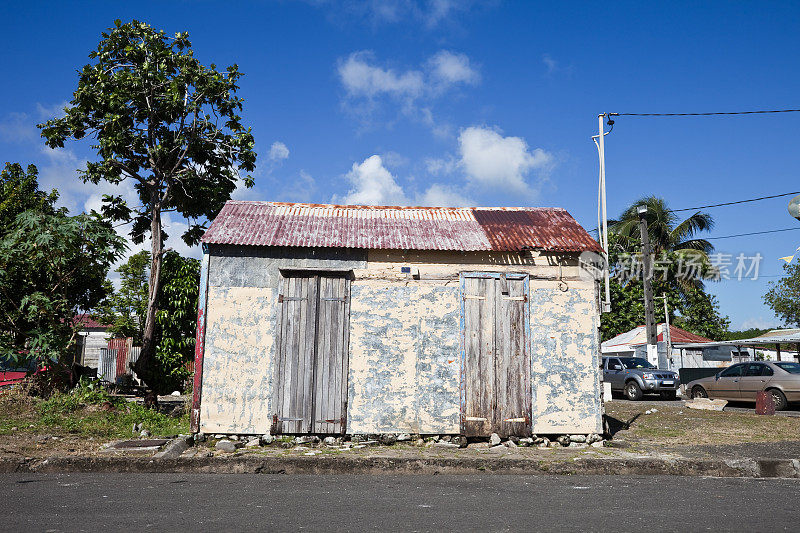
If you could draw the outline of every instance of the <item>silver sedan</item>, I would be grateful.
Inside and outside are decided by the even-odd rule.
[[[760,361],[735,364],[721,371],[715,375],[695,380],[687,384],[686,388],[691,398],[702,398],[721,399],[746,402],[755,402],[758,393],[764,390],[772,394],[776,410],[785,410],[789,402],[800,401],[800,363],[792,362],[780,362]]]

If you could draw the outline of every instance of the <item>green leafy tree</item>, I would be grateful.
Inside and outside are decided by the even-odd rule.
[[[782,267],[787,275],[778,281],[771,281],[768,285],[769,288],[763,299],[764,301],[773,311],[787,326],[800,327],[800,263],[795,262],[786,264]]]
[[[160,393],[167,393],[177,390],[181,390],[189,375],[187,364],[193,359],[194,355],[200,271],[200,263],[197,259],[181,257],[176,251],[167,251],[164,256],[163,273],[164,279],[161,289],[162,304],[159,309],[156,319],[157,325],[157,344],[155,362],[159,377],[153,389]]]
[[[708,213],[697,212],[682,220],[676,213],[669,209],[665,201],[659,197],[650,196],[639,199],[625,209],[619,219],[609,221],[609,232],[614,234],[609,243],[614,242],[615,251],[633,254],[641,254],[641,244],[638,209],[643,206],[647,208],[645,216],[654,259],[669,265],[668,276],[675,280],[681,290],[689,290],[703,287],[702,279],[713,279],[717,271],[712,267],[710,255],[713,251],[713,245],[704,239],[695,237],[699,233],[710,230],[714,227],[714,220]]]
[[[638,211],[639,206],[647,206],[648,231],[656,263],[651,280],[654,294],[657,298],[666,294],[671,323],[688,331],[714,339],[724,339],[729,326],[729,318],[720,314],[716,298],[705,291],[702,279],[713,279],[717,272],[711,263],[712,246],[707,240],[695,237],[698,233],[711,229],[714,223],[710,215],[698,212],[683,220],[670,210],[662,199],[654,197],[644,197],[625,209],[619,219],[610,221],[609,248],[609,260],[612,277],[610,288],[612,311],[601,316],[601,339],[606,340],[645,323],[644,308],[644,294],[640,271],[631,267],[637,263],[641,265],[641,244]],[[660,305],[656,305],[656,322],[664,322]]]
[[[713,340],[726,340],[731,320],[727,317],[720,314],[718,301],[714,295],[709,294],[701,289],[694,289],[684,293],[680,307],[680,316],[675,318],[674,323],[678,327]]]
[[[131,337],[135,345],[140,346],[142,342],[148,295],[148,268],[150,264],[150,254],[146,251],[141,251],[131,256],[126,263],[114,270],[120,275],[120,288],[116,291],[109,287],[109,295],[96,309],[94,314],[102,323],[111,325],[109,331],[113,334],[120,337]]]
[[[54,204],[58,197],[58,193],[54,190],[49,193],[39,190],[38,181],[38,168],[34,165],[29,165],[26,170],[18,163],[6,163],[0,174],[0,236],[15,222],[17,215],[27,210],[34,210],[39,212],[51,214],[55,212]]]
[[[109,268],[123,252],[124,244],[108,222],[100,220],[97,216],[84,214],[69,218],[63,209],[51,214],[30,209],[18,215],[8,232],[0,240],[0,354],[4,359],[15,361],[19,367],[31,362],[70,361],[76,333],[81,327],[73,323],[73,318],[79,310],[92,308],[106,295],[104,282]]]
[[[176,211],[192,221],[182,237],[189,244],[197,243],[204,230],[203,218],[214,218],[240,181],[240,171],[251,172],[255,166],[254,140],[250,129],[243,126],[240,115],[243,100],[236,95],[241,74],[235,64],[220,72],[213,63],[208,68],[195,59],[187,33],[176,33],[173,38],[137,20],[124,24],[118,21],[102,37],[97,49],[89,54],[91,62],[80,71],[77,88],[63,116],[39,125],[49,147],[62,147],[67,139],[93,138],[98,160],[88,163],[81,178],[96,184],[104,180],[115,185],[131,179],[139,198],[138,205],[132,207],[120,196],[106,195],[103,213],[115,220],[133,220],[131,238],[138,244],[149,234],[151,241],[151,260],[147,307],[141,356],[136,364],[136,372],[148,384],[158,379],[153,369],[156,317],[158,311],[165,236],[161,222],[162,212]],[[243,183],[250,188],[254,180],[245,174]]]

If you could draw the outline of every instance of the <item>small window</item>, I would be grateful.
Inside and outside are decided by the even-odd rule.
[[[745,376],[751,377],[760,376],[764,375],[764,371],[767,365],[759,364],[750,364],[747,369]]]
[[[721,377],[738,377],[742,376],[743,370],[745,365],[741,364],[737,364],[727,368],[718,375]]]

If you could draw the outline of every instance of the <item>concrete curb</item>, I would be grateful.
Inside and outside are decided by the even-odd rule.
[[[163,450],[154,455],[154,459],[170,459],[179,458],[183,452],[185,452],[190,446],[187,437],[178,437],[173,439],[165,446]]]
[[[249,457],[170,458],[112,457],[54,457],[42,460],[0,459],[0,473],[188,473],[231,474],[390,474],[501,474],[534,475],[662,475],[728,477],[800,478],[800,461],[793,459],[706,460],[643,458],[619,459],[581,458],[561,461],[501,458],[492,459],[476,458],[430,458],[334,457]]]

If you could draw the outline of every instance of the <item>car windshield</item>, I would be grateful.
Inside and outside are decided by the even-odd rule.
[[[651,369],[655,368],[652,364],[645,359],[641,358],[624,357],[619,359],[626,369]]]
[[[776,362],[775,365],[784,370],[790,373],[795,374],[800,374],[800,363],[790,362]]]

